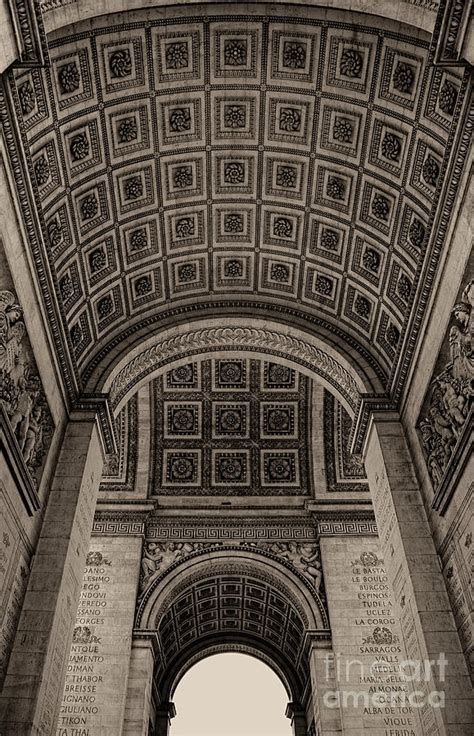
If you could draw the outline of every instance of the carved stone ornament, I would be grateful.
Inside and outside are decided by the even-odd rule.
[[[193,553],[206,549],[218,549],[223,546],[223,542],[149,542],[145,544],[141,565],[140,588],[142,596],[156,578],[162,574],[173,564],[183,560]],[[322,587],[323,575],[319,547],[316,543],[277,542],[251,542],[243,540],[237,543],[239,546],[258,549],[284,560],[309,582],[318,593]]]
[[[72,644],[86,644],[101,643],[101,638],[96,636],[90,628],[86,626],[76,626],[73,633],[73,637]]]
[[[140,587],[142,592],[149,587],[156,578],[174,563],[179,561],[190,554],[209,547],[217,547],[216,543],[205,543],[171,542],[159,543],[161,542],[149,542],[145,544],[141,565]]]
[[[13,293],[9,291],[0,291],[0,402],[4,407],[24,461],[33,480],[38,480],[44,457],[50,444],[53,428],[52,421],[40,378],[39,379],[29,345],[24,322],[22,308],[17,302]]]
[[[96,551],[91,551],[87,554],[86,563],[86,567],[90,566],[95,567],[107,566],[111,566],[111,561],[107,558],[100,552]]]
[[[374,644],[378,646],[398,644],[399,640],[398,636],[394,634],[386,627],[380,627],[378,626],[374,628],[372,635],[364,638],[362,644]]]
[[[473,402],[474,388],[474,280],[471,280],[464,289],[460,300],[451,311],[452,323],[449,333],[449,352],[450,360],[432,381],[428,401],[419,424],[423,448],[432,482],[435,490],[439,487],[454,449],[463,432],[463,428]]]
[[[269,330],[254,328],[228,327],[224,328],[205,328],[162,340],[137,355],[115,378],[110,389],[110,401],[115,408],[124,396],[130,391],[137,382],[158,368],[189,352],[199,352],[217,349],[222,350],[223,346],[236,349],[246,349],[256,346],[262,351],[269,349],[272,353],[295,359],[321,375],[344,395],[350,405],[355,409],[360,397],[359,390],[354,379],[339,362],[317,347],[310,344],[299,338]]]

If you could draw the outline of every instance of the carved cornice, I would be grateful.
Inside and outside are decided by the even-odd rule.
[[[115,422],[110,407],[108,396],[104,394],[84,394],[73,404],[73,411],[78,412],[87,411],[91,411],[97,414],[103,447],[106,454],[112,454],[117,452],[117,442]]]
[[[42,19],[41,4],[40,0],[8,0],[8,2],[18,43],[20,54],[19,59],[15,62],[15,66],[21,66],[26,67],[44,65],[48,60],[48,51],[47,42]]]
[[[339,513],[332,513],[322,514],[316,519],[317,525],[318,537],[339,536],[378,536],[378,531],[374,515],[369,513],[359,514],[357,512],[347,513],[341,512]]]
[[[445,245],[448,228],[453,213],[466,160],[470,149],[474,122],[474,107],[470,90],[472,86],[470,73],[466,72],[464,76],[453,116],[455,120],[460,118],[466,95],[468,98],[461,123],[457,126],[452,126],[447,144],[447,150],[451,152],[451,156],[446,156],[439,178],[439,183],[436,195],[436,205],[432,208],[427,230],[431,235],[432,239],[429,256],[424,259],[424,272],[420,277],[422,284],[417,293],[417,299],[411,303],[411,321],[406,330],[406,341],[400,349],[400,359],[395,361],[390,381],[391,388],[388,392],[395,403],[399,404],[400,402],[417,344],[422,337],[421,327],[428,310],[428,306],[442,251]]]
[[[436,64],[441,65],[453,66],[457,64],[462,65],[466,64],[461,55],[464,41],[468,29],[472,7],[470,0],[443,0],[440,4],[435,30],[433,34],[433,45],[435,45],[434,60]]]
[[[77,2],[77,0],[40,0],[40,6],[43,13],[73,4]],[[435,12],[439,9],[439,0],[402,0],[404,3]]]
[[[359,400],[359,391],[355,381],[346,369],[324,351],[301,339],[274,331],[256,328],[232,327],[222,328],[205,328],[198,330],[191,330],[187,333],[160,341],[135,357],[117,376],[111,385],[110,396],[112,406],[116,407],[124,396],[140,381],[161,367],[185,355],[208,352],[214,350],[257,350],[292,359],[321,376],[341,394],[354,410]]]
[[[365,394],[362,397],[357,409],[356,415],[352,424],[351,435],[349,440],[350,452],[354,454],[361,455],[371,417],[374,412],[395,412],[397,409],[397,404],[386,394]]]
[[[305,648],[313,645],[317,648],[324,649],[331,649],[331,642],[332,638],[330,630],[322,630],[308,630],[305,635]]]
[[[214,518],[197,519],[190,517],[177,517],[159,518],[149,517],[147,524],[146,537],[151,541],[165,542],[172,541],[196,541],[209,542],[218,541],[230,543],[234,541],[248,542],[265,541],[280,541],[311,542],[316,540],[316,527],[310,518],[301,518],[275,517],[269,520],[257,519],[228,518],[223,520]]]
[[[439,0],[401,0],[404,2],[411,5],[435,12],[439,9]]]
[[[111,512],[102,512],[98,511],[95,516],[92,531],[92,536],[137,536],[144,537],[146,521],[149,511],[135,511],[119,512],[115,513]]]
[[[158,633],[155,631],[140,629],[134,629],[132,636],[132,648],[134,642],[140,641],[144,641],[148,642],[151,646],[155,660],[159,656],[161,656],[161,650],[159,640]]]

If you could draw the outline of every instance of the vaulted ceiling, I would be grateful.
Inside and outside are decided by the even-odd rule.
[[[218,359],[186,363],[166,372],[130,399],[116,418],[118,452],[107,457],[100,491],[112,498],[118,491],[132,498],[139,492],[154,498],[195,496],[220,497],[311,497],[325,485],[329,493],[367,492],[364,468],[360,458],[349,453],[348,444],[351,428],[351,418],[337,401],[305,375],[281,363],[239,357],[230,354]],[[142,469],[138,483],[138,465]]]
[[[138,329],[152,331],[170,319],[186,319],[227,308],[288,320],[298,319],[309,329],[330,329],[341,344],[370,356],[380,376],[387,377],[394,365],[420,281],[432,218],[448,157],[453,119],[461,103],[462,69],[434,67],[429,61],[429,40],[414,30],[369,16],[360,21],[314,9],[306,20],[285,16],[227,16],[191,17],[192,7],[166,19],[148,14],[98,19],[50,35],[50,67],[15,70],[12,86],[21,133],[43,225],[45,244],[69,347],[79,373],[86,378],[102,355]]]

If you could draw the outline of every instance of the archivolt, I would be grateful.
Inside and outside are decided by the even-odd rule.
[[[222,327],[218,320],[211,320],[207,323],[178,332],[174,330],[153,338],[133,351],[130,356],[117,365],[105,383],[103,390],[108,391],[113,411],[117,413],[139,386],[148,382],[167,366],[178,361],[187,360],[194,356],[231,351],[266,354],[291,363],[321,381],[346,407],[353,415],[358,405],[362,393],[381,390],[373,374],[366,366],[353,364],[340,352],[296,328],[283,328],[275,323],[265,326],[244,327],[237,320],[229,320],[227,327]]]

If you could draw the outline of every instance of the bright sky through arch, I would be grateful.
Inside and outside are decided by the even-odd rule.
[[[178,713],[171,723],[170,736],[292,736],[291,721],[284,715],[289,697],[279,678],[268,666],[251,656],[233,653],[226,653],[211,656],[198,663],[187,672],[176,688],[173,699]]]

